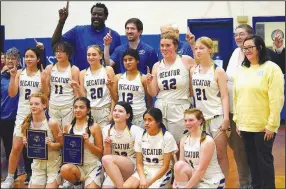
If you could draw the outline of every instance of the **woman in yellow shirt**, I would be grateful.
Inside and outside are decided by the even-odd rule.
[[[282,72],[278,65],[270,61],[269,60],[266,54],[266,48],[263,40],[260,36],[252,35],[254,36],[249,36],[244,40],[242,50],[245,55],[241,70],[236,74],[234,85],[234,115],[233,119],[237,125],[238,133],[243,138],[248,159],[248,162],[252,178],[252,186],[254,189],[259,188],[275,188],[275,177],[272,150],[274,140],[280,124],[280,113],[282,109],[284,101],[284,80]]]

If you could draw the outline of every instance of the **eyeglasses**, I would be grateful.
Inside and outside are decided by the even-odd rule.
[[[257,47],[255,46],[251,46],[247,47],[243,47],[242,49],[242,52],[248,52],[246,51],[252,52],[254,47]]]
[[[244,33],[235,33],[234,35],[234,39],[235,38],[239,37],[242,38],[246,37],[246,34]]]

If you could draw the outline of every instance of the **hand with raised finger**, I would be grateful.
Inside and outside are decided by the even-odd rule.
[[[147,71],[146,78],[147,84],[151,84],[153,79],[153,75],[150,73],[150,69],[147,65]]]
[[[80,86],[79,83],[73,80],[69,80],[69,83],[71,87],[75,90],[79,90]]]
[[[67,2],[66,7],[64,7],[58,11],[59,13],[59,20],[64,23],[66,20],[68,16],[69,12],[69,0],[67,0]]]
[[[13,68],[9,70],[9,72],[12,79],[13,77],[13,80],[16,76],[17,72],[17,65],[16,64],[18,63],[15,63]]]
[[[104,45],[109,46],[112,42],[111,29],[109,29],[109,31],[103,39],[104,43]]]
[[[107,73],[107,78],[106,85],[108,89],[111,89],[112,85],[113,87],[114,81],[110,78],[112,77],[108,74]]]
[[[195,44],[195,35],[191,33],[190,29],[188,26],[187,29],[186,38],[185,38],[188,43],[188,44],[193,45]]]
[[[110,146],[112,142],[111,138],[108,136],[107,136],[104,141],[105,146]]]
[[[40,42],[38,42],[34,37],[35,44],[36,42],[36,47],[39,49],[43,50],[44,48],[44,44]]]

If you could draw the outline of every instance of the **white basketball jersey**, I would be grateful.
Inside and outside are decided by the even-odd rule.
[[[162,129],[157,135],[153,136],[149,135],[145,129],[143,136],[137,138],[135,142],[135,146],[134,148],[136,152],[142,152],[143,158],[143,162],[144,166],[160,167],[163,166],[163,157],[164,153],[175,152],[178,150],[176,142],[173,136],[169,132],[164,129]]]
[[[88,145],[84,145],[84,153],[83,158],[84,158],[83,162],[85,163],[96,162],[94,161],[99,160],[99,158],[93,154],[87,146]],[[86,130],[87,132],[88,125],[87,125],[80,130],[76,130],[73,126],[73,134],[78,135],[82,135],[83,133],[87,133]],[[92,134],[90,132],[89,142],[94,145],[94,138]],[[71,126],[69,129],[69,134],[72,128]]]
[[[114,129],[114,125],[108,125],[103,128],[103,140],[108,136],[109,128],[110,130],[110,137],[112,141],[111,147],[112,149],[112,154],[117,155],[124,156],[128,157],[135,158],[135,154],[134,147],[135,138],[143,134],[143,129],[135,125],[132,125],[129,130],[128,125],[125,129],[121,134],[116,133],[116,130]]]
[[[186,135],[186,139],[184,142],[184,157],[187,163],[189,163],[192,168],[197,169],[199,165],[200,155],[200,147],[201,143],[200,142],[200,138],[196,139],[192,139],[189,134],[187,137]],[[215,148],[212,158],[205,173],[203,177],[203,179],[210,179],[215,176],[222,173],[220,166],[218,163],[217,156],[216,148]]]
[[[73,88],[70,86],[69,81],[70,81],[72,77],[71,70],[71,66],[67,66],[69,67],[64,71],[62,72],[58,71],[57,66],[57,62],[53,67],[51,71],[50,86],[51,87],[50,94],[50,103],[55,106],[60,106],[71,105],[73,102],[75,97],[74,94]]]
[[[27,71],[25,68],[21,73],[19,77],[19,99],[18,106],[17,115],[27,116],[30,112],[29,98],[31,94],[37,93],[41,91],[41,79],[40,70],[39,70],[32,76],[28,76]]]
[[[190,84],[189,77],[189,71],[185,66],[180,56],[177,56],[175,61],[174,64],[167,68],[164,62],[164,59],[160,61],[157,71],[157,79],[158,85],[160,90],[157,96],[158,99],[173,100],[171,99],[180,100],[190,100],[190,95],[189,88]]]
[[[110,104],[111,102],[111,97],[110,92],[106,85],[107,78],[107,74],[105,69],[102,65],[102,67],[94,73],[91,72],[90,68],[88,68],[84,77],[84,86],[86,91],[86,95],[89,100],[90,100],[91,107],[102,107],[107,104]]]
[[[134,116],[142,114],[146,111],[145,92],[144,88],[141,81],[141,77],[140,73],[138,73],[135,79],[130,81],[130,80],[127,79],[126,72],[120,76],[118,83],[118,91],[119,101],[123,101],[129,103],[132,107]]]
[[[220,92],[218,84],[215,80],[215,68],[214,64],[206,73],[200,73],[200,65],[197,65],[192,75],[192,83],[193,91],[195,98],[195,102],[196,108],[200,109],[203,112],[205,119],[210,119],[217,115],[222,115],[223,113],[222,102],[220,96]]]

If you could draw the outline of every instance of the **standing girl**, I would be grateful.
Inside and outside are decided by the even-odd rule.
[[[229,170],[229,164],[227,154],[227,136],[226,131],[228,131],[229,125],[229,102],[227,86],[226,77],[225,71],[221,68],[216,66],[213,61],[211,57],[213,53],[213,42],[210,38],[206,37],[202,37],[197,39],[195,47],[195,56],[196,60],[199,64],[195,67],[191,69],[190,74],[192,78],[191,82],[195,99],[195,106],[202,111],[205,117],[207,126],[207,132],[214,138],[218,155],[218,160],[222,170],[226,178],[227,178]]]
[[[172,175],[171,166],[171,160],[172,156],[178,149],[176,142],[172,135],[167,131],[162,121],[162,113],[159,109],[155,108],[151,108],[144,113],[144,118],[145,130],[142,136],[140,136],[136,139],[134,148],[136,152],[136,164],[137,172],[130,177],[124,184],[123,187],[126,188],[170,188],[171,179]]]
[[[89,68],[85,69],[80,72],[80,96],[86,96],[90,100],[91,106],[91,114],[93,117],[95,122],[100,125],[103,130],[104,125],[105,126],[109,124],[112,118],[112,111],[114,107],[114,103],[117,99],[116,95],[112,87],[111,83],[114,79],[115,74],[114,73],[113,68],[109,66],[104,66],[106,65],[103,63],[101,47],[96,45],[92,45],[87,48],[87,59],[90,66]]]
[[[8,57],[14,62],[14,67],[10,71],[11,76],[8,91],[10,97],[14,97],[19,93],[19,100],[16,118],[14,131],[13,138],[13,143],[11,153],[9,157],[8,175],[5,181],[1,184],[1,188],[11,188],[14,181],[13,177],[24,145],[22,140],[21,125],[26,116],[30,113],[29,102],[29,96],[34,93],[37,93],[41,91],[41,89],[44,90],[42,84],[44,82],[40,69],[41,67],[39,63],[40,59],[40,54],[39,49],[35,48],[29,48],[24,52],[25,58],[25,63],[26,67],[21,70],[17,70],[17,67],[20,60],[20,56],[19,51],[11,57]],[[31,172],[30,167],[31,162],[26,158],[24,153],[25,164],[27,175],[27,181],[29,181]]]
[[[124,66],[127,71],[121,74],[116,75],[115,83],[116,91],[118,91],[118,95],[119,101],[123,101],[128,103],[131,105],[133,112],[133,124],[143,128],[144,123],[143,122],[143,114],[146,110],[148,108],[152,107],[152,97],[148,94],[147,90],[146,77],[138,70],[137,66],[139,63],[139,54],[137,50],[130,48],[124,52],[123,56],[123,60]]]

